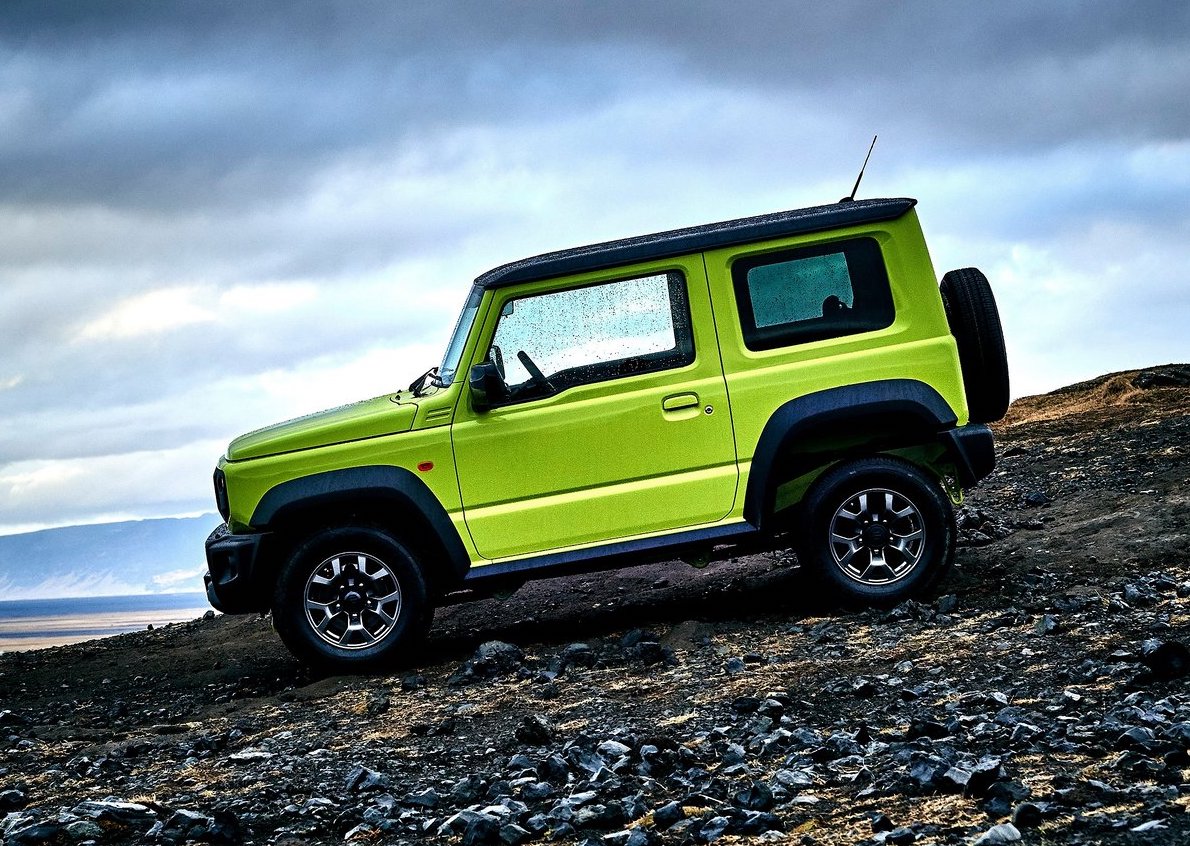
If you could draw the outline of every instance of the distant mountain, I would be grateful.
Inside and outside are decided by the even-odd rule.
[[[220,521],[214,514],[193,518],[161,519],[66,527],[0,537],[0,600],[104,596],[203,591],[202,573],[205,569],[203,541]]]

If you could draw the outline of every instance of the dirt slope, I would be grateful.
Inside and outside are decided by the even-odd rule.
[[[1111,375],[1016,404],[999,430],[1000,466],[960,510],[963,544],[956,569],[935,596],[885,612],[828,610],[806,597],[790,556],[743,558],[698,571],[676,563],[533,584],[509,599],[444,609],[417,668],[386,676],[313,679],[287,656],[263,619],[221,618],[44,651],[0,656],[0,839],[11,844],[61,842],[517,843],[543,840],[570,843],[970,843],[1012,817],[1025,843],[1185,843],[1190,834],[1190,692],[1188,688],[1190,625],[1190,365]]]

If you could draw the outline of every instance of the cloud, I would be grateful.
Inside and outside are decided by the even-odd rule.
[[[37,459],[10,463],[0,469],[0,526],[42,523],[48,514],[54,515],[53,522],[66,523],[87,522],[90,515],[105,515],[109,519],[120,519],[132,513],[147,516],[166,516],[195,511],[198,504],[210,501],[210,478],[214,460],[225,446],[220,441],[180,445],[167,449],[68,459]]]
[[[1160,2],[1097,6],[1008,2],[982,7],[943,3],[611,2],[597,4],[310,2],[47,3],[13,0],[0,6],[0,362],[0,524],[11,526],[189,512],[209,507],[209,468],[230,437],[268,422],[401,387],[437,360],[471,279],[493,265],[550,249],[837,199],[849,190],[872,132],[881,134],[860,195],[915,195],[938,271],[974,264],[987,270],[1000,299],[1019,394],[1120,367],[1190,357],[1185,339],[1190,175],[1190,5]]]
[[[179,288],[152,291],[121,302],[116,307],[81,327],[77,337],[81,341],[100,341],[110,339],[124,339],[170,332],[180,327],[213,322],[217,319],[214,312],[196,304],[192,301],[198,290],[193,288]]]

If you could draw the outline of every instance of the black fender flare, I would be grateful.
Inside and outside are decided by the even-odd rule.
[[[363,501],[391,503],[395,511],[413,512],[422,518],[435,537],[428,539],[440,546],[447,566],[447,581],[453,586],[461,582],[469,570],[470,560],[460,537],[443,505],[423,481],[406,468],[388,465],[370,465],[327,471],[286,481],[269,490],[257,505],[250,522],[255,529],[266,531],[285,522],[288,517],[311,508],[341,506]]]
[[[773,477],[780,456],[792,445],[812,434],[839,428],[862,420],[867,428],[881,431],[891,438],[911,432],[922,436],[919,441],[933,441],[957,424],[957,417],[951,407],[934,388],[920,381],[908,379],[892,379],[842,386],[811,393],[788,401],[774,411],[763,429],[753,456],[745,498],[744,518],[754,526],[762,530],[766,516],[771,513],[776,486]],[[820,461],[808,456],[804,466],[794,468],[794,472],[810,472]]]

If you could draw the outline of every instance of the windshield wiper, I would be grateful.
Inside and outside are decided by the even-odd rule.
[[[436,381],[435,377],[437,377],[438,367],[434,366],[428,370],[411,383],[408,389],[415,397],[423,396],[423,392],[428,382]]]

